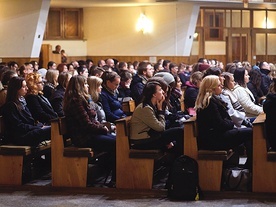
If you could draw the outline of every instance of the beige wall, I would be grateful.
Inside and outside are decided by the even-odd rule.
[[[50,6],[50,0],[9,0],[1,0],[0,25],[1,30],[0,35],[0,57],[39,57],[40,48],[42,41],[49,8]]]
[[[185,3],[181,4],[173,4],[161,6],[129,7],[101,8],[84,8],[84,36],[87,41],[87,55],[91,56],[96,55],[126,55],[130,56],[134,55],[138,56],[143,55],[155,56],[160,55],[172,55],[170,56],[190,54],[192,39],[188,39],[194,33],[196,20],[197,19],[199,7],[192,4]],[[153,32],[150,34],[144,34],[135,30],[135,27],[140,13],[144,13],[147,17],[153,21]]]

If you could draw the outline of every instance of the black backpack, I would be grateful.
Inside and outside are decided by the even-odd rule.
[[[168,194],[168,198],[172,199],[183,200],[198,200],[201,196],[201,190],[199,186],[198,170],[198,166],[197,161],[190,157],[185,155],[182,155],[175,160],[169,174],[167,182]]]

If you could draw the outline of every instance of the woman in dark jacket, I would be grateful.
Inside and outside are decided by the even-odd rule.
[[[96,115],[96,111],[92,108],[89,102],[92,99],[88,93],[88,85],[84,76],[80,75],[76,75],[71,78],[65,92],[64,99],[64,108],[63,108],[66,119],[67,128],[69,129],[68,132],[71,136],[73,144],[78,147],[92,147],[95,151],[100,152],[108,152],[109,154],[110,164],[112,168],[112,181],[115,181],[115,177],[116,137],[110,134],[108,128],[106,127],[95,119]]]
[[[61,72],[58,77],[58,84],[55,91],[54,92],[50,100],[50,102],[54,110],[58,115],[59,117],[63,117],[64,115],[62,103],[63,103],[64,95],[66,87],[69,81],[72,76],[69,72]]]
[[[264,103],[263,107],[264,111],[266,114],[265,126],[266,132],[266,137],[268,141],[268,150],[276,150],[276,129],[275,125],[276,119],[276,76],[274,73],[273,81],[269,89],[269,92]]]
[[[36,121],[40,122],[46,125],[50,125],[51,118],[52,119],[54,119],[58,117],[56,112],[53,109],[50,103],[46,97],[45,96],[44,97],[42,92],[43,88],[43,84],[44,84],[40,75],[41,74],[35,73],[31,73],[26,76],[26,81],[28,88],[28,92],[26,96],[26,99],[28,107],[29,108],[31,113],[35,120]]]
[[[103,85],[103,88],[100,96],[102,100],[103,109],[104,109],[106,116],[106,120],[113,123],[118,119],[122,118],[126,116],[124,112],[122,111],[122,107],[121,103],[118,99],[118,93],[117,89],[120,83],[120,76],[115,72],[111,72],[105,71],[102,76],[103,82],[102,87]]]
[[[186,84],[187,88],[186,88],[184,96],[184,100],[185,110],[187,110],[190,115],[195,115],[195,113],[194,108],[196,99],[198,94],[201,81],[202,81],[203,73],[199,71],[196,71],[191,75],[190,80],[186,82]]]
[[[197,112],[198,139],[198,148],[208,150],[225,150],[236,149],[239,145],[244,144],[247,150],[247,167],[251,168],[252,160],[252,128],[234,128],[234,124],[229,115],[228,115],[226,103],[217,97],[222,91],[222,86],[219,80],[219,77],[214,75],[210,75],[202,79],[203,80],[200,87],[198,96],[195,105]]]
[[[37,123],[32,116],[26,104],[24,97],[26,95],[28,88],[25,79],[21,77],[13,77],[10,81],[8,86],[6,104],[4,105],[3,116],[5,126],[7,134],[7,138],[6,142],[11,143],[17,145],[24,145],[37,146],[41,142],[45,140],[49,140],[51,136],[51,130],[50,126],[44,126],[40,123]]]

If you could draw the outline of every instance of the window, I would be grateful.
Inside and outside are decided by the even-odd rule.
[[[208,40],[223,40],[223,14],[225,13],[215,12],[206,12],[205,15],[205,20],[204,24],[205,28],[205,39]]]

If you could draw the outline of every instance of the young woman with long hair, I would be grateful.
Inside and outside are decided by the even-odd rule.
[[[51,136],[51,130],[50,126],[44,126],[43,124],[36,122],[29,110],[26,103],[24,96],[26,95],[28,88],[25,79],[21,77],[13,77],[9,82],[8,86],[6,102],[3,109],[3,117],[6,130],[7,134],[7,143],[11,143],[17,145],[24,145],[37,146],[41,142],[45,140],[49,140]]]
[[[80,75],[76,75],[71,78],[65,92],[63,106],[64,114],[65,114],[68,131],[71,137],[73,144],[78,147],[92,147],[95,151],[100,152],[108,152],[109,156],[109,163],[112,170],[112,181],[115,181],[116,175],[115,177],[116,143],[116,137],[110,134],[108,128],[96,120],[96,111],[91,107],[90,102],[91,98],[88,92],[88,85],[84,76]]]

